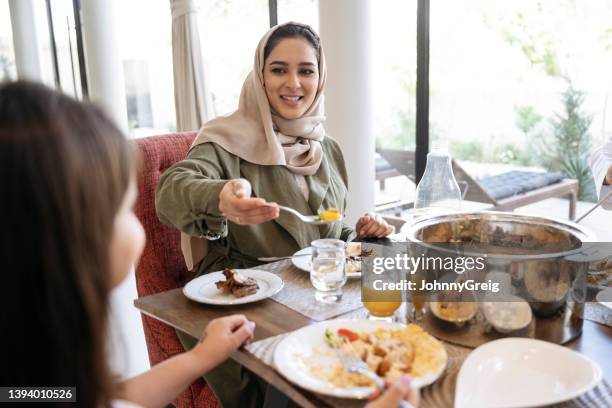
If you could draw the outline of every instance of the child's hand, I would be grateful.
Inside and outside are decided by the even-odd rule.
[[[209,362],[213,368],[225,360],[235,351],[244,344],[250,342],[253,338],[253,332],[255,327],[255,323],[247,320],[244,315],[233,315],[215,319],[209,323],[205,330],[203,338],[196,346],[193,351]]]
[[[405,375],[404,376],[392,382],[387,383],[387,387],[383,393],[375,392],[375,395],[372,395],[373,401],[367,404],[365,408],[395,408],[399,406],[415,408],[419,406],[420,398],[419,391],[411,387],[411,380],[409,376]]]

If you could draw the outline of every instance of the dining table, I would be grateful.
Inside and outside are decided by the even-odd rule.
[[[282,339],[283,335],[330,318],[365,318],[366,311],[360,304],[360,280],[348,280],[342,302],[352,306],[345,308],[337,307],[334,313],[313,314],[312,309],[307,313],[291,302],[308,301],[304,304],[311,305],[308,295],[314,300],[314,289],[304,287],[309,281],[308,273],[296,268],[289,259],[256,267],[279,275],[285,282],[284,288],[275,296],[253,303],[228,306],[202,304],[189,299],[184,294],[182,288],[175,289],[139,298],[134,301],[135,306],[141,313],[159,320],[195,338],[201,338],[206,326],[214,319],[232,314],[242,314],[256,324],[253,345],[262,344],[269,348],[273,346],[275,339]],[[332,406],[353,407],[363,406],[366,402],[357,400],[340,400],[314,393],[295,385],[279,374],[263,356],[252,347],[243,347],[232,354],[231,358],[265,380],[297,405],[308,408]],[[565,344],[569,348],[584,354],[601,365],[607,396],[612,398],[612,327],[585,319],[581,335]],[[458,370],[462,359],[453,368],[449,367],[438,381],[422,390],[422,407],[438,407],[453,406],[454,390]],[[471,351],[467,348],[445,343],[448,350],[465,356]],[[585,404],[573,406],[591,406]]]

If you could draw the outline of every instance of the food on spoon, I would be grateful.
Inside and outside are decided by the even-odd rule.
[[[339,210],[335,208],[328,208],[328,209],[320,211],[317,217],[316,218],[317,221],[332,222],[338,221],[341,219],[341,215]]]
[[[215,284],[219,290],[226,294],[230,294],[236,297],[244,297],[250,295],[255,294],[259,288],[256,280],[250,277],[246,277],[235,270],[231,269],[224,269],[223,274],[226,278],[226,280],[216,282]]]

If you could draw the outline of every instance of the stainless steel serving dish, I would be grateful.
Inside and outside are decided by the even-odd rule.
[[[418,243],[429,254],[448,256],[470,256],[477,257],[486,255],[487,268],[482,274],[492,271],[508,273],[512,291],[508,295],[517,296],[529,302],[535,316],[533,328],[521,334],[557,343],[565,343],[580,334],[586,293],[586,277],[589,261],[581,261],[580,255],[584,243],[595,242],[595,235],[583,226],[570,222],[542,217],[526,216],[512,213],[484,211],[425,216],[414,221],[403,229],[409,242]],[[493,338],[503,337],[502,333],[487,333],[486,327],[471,327],[462,332],[457,330],[447,333],[440,329],[436,334],[441,337],[450,336],[447,340],[474,347]],[[487,325],[482,319],[473,319],[473,325]],[[515,332],[508,335],[522,335]],[[457,251],[454,245],[462,249]],[[443,243],[452,245],[437,245]]]

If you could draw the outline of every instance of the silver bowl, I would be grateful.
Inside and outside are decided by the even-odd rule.
[[[570,222],[551,218],[528,216],[504,212],[483,211],[481,212],[459,212],[451,214],[426,216],[415,220],[408,225],[407,232],[407,239],[412,242],[427,243],[451,243],[461,240],[463,244],[475,243],[484,245],[491,244],[487,253],[489,257],[508,259],[544,259],[552,256],[567,256],[579,251],[580,245],[585,242],[593,242],[597,239],[592,232],[583,226]]]
[[[426,251],[447,256],[485,256],[488,268],[507,273],[511,276],[512,292],[508,294],[528,301],[535,315],[549,321],[541,324],[542,330],[536,326],[536,337],[562,344],[581,332],[583,304],[586,293],[586,273],[590,262],[580,260],[583,243],[596,241],[595,235],[585,227],[568,221],[502,212],[483,211],[479,212],[464,212],[442,215],[430,215],[415,220],[403,229],[409,242],[418,243]]]

